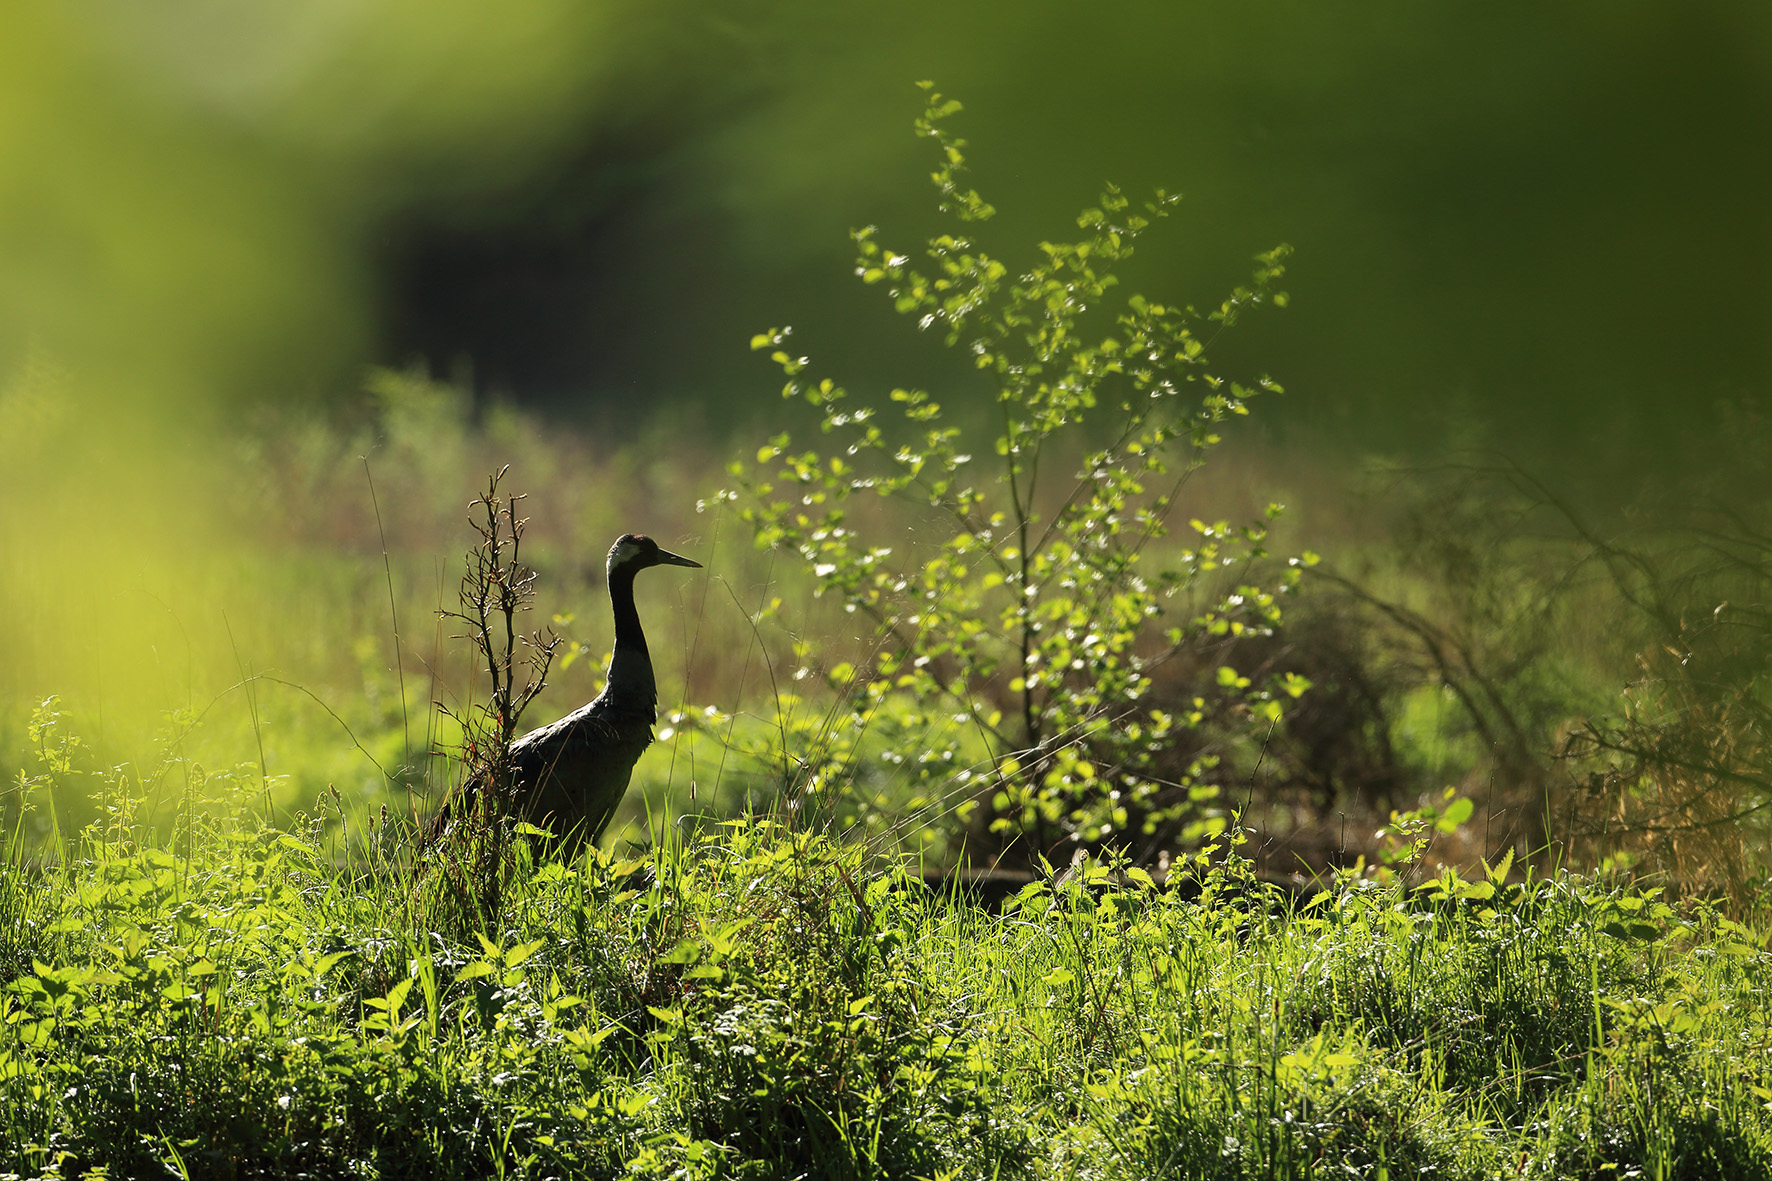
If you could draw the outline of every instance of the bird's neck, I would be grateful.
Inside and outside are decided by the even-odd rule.
[[[607,691],[621,703],[636,709],[653,710],[656,705],[656,689],[648,650],[635,603],[633,590],[636,571],[619,569],[608,573],[608,584],[614,620],[614,645]]]

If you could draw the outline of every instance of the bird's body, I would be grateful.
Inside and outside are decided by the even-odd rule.
[[[627,534],[618,539],[609,552],[606,573],[616,629],[609,678],[602,692],[587,705],[514,741],[511,750],[511,800],[516,817],[546,829],[568,846],[599,840],[627,788],[635,763],[652,740],[656,714],[656,690],[651,663],[633,594],[634,577],[641,569],[662,564],[699,567],[699,563],[661,549],[648,537]],[[462,794],[470,799],[483,783],[483,773],[465,784]],[[448,805],[432,829],[439,834],[448,827]]]

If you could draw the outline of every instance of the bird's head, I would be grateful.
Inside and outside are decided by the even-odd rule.
[[[633,571],[663,564],[700,568],[700,563],[662,549],[652,538],[642,535],[624,534],[615,541],[609,552],[607,560],[607,571],[611,576],[619,570]]]

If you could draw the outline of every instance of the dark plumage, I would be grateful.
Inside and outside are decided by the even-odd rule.
[[[656,688],[650,658],[633,595],[634,577],[642,569],[663,564],[700,568],[697,562],[663,550],[649,537],[627,534],[617,539],[609,552],[605,571],[614,619],[614,648],[608,680],[602,692],[586,705],[551,724],[532,731],[512,743],[513,791],[518,817],[549,830],[569,845],[598,841],[629,785],[632,767],[652,740],[656,715]],[[439,834],[448,825],[447,805],[432,830]],[[471,796],[479,784],[471,779],[463,791]]]

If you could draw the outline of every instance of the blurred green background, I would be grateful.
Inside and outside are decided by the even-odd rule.
[[[875,223],[907,245],[935,229],[925,145],[909,134],[920,77],[963,99],[975,183],[1003,212],[982,237],[1013,262],[1039,237],[1060,237],[1103,182],[1184,192],[1178,217],[1141,249],[1129,287],[1208,304],[1246,275],[1254,252],[1290,241],[1292,307],[1226,339],[1226,368],[1271,371],[1291,392],[1259,410],[1256,438],[1329,469],[1371,453],[1433,460],[1455,448],[1492,447],[1601,493],[1703,470],[1715,438],[1768,388],[1772,318],[1772,7],[1752,0],[1615,0],[1557,5],[1256,0],[1245,3],[888,2],[291,0],[245,6],[216,0],[13,0],[0,9],[0,572],[4,770],[21,762],[28,704],[59,691],[112,742],[267,667],[356,709],[370,680],[423,715],[434,685],[405,683],[381,609],[384,541],[405,617],[419,629],[453,584],[462,508],[490,465],[522,457],[516,485],[542,495],[537,551],[564,599],[583,593],[590,648],[602,641],[596,558],[624,527],[683,537],[725,454],[778,411],[777,383],[744,346],[752,331],[791,322],[801,348],[858,389],[968,381],[934,341],[917,340],[852,277],[849,228]],[[561,688],[560,709],[595,682],[590,659]],[[383,499],[372,504],[359,456],[386,470]],[[239,757],[241,729],[216,741]]]
[[[62,361],[104,413],[124,414],[357,395],[365,362],[472,363],[476,389],[571,412],[647,399],[768,397],[741,343],[763,324],[790,321],[847,361],[896,360],[901,338],[848,278],[846,229],[873,221],[912,234],[928,221],[919,144],[905,132],[918,77],[965,99],[979,185],[1003,210],[1006,243],[1059,233],[1103,181],[1186,193],[1180,226],[1147,251],[1145,282],[1204,299],[1244,272],[1248,254],[1282,239],[1297,245],[1295,313],[1240,342],[1300,391],[1280,421],[1366,448],[1440,443],[1452,427],[1503,443],[1625,454],[1696,420],[1716,398],[1756,393],[1766,384],[1772,208],[1772,12],[1753,2],[1514,4],[1196,3],[596,3],[536,0],[496,7],[403,0],[125,3],[22,0],[6,7],[0,79],[0,363],[15,373],[35,347]]]

